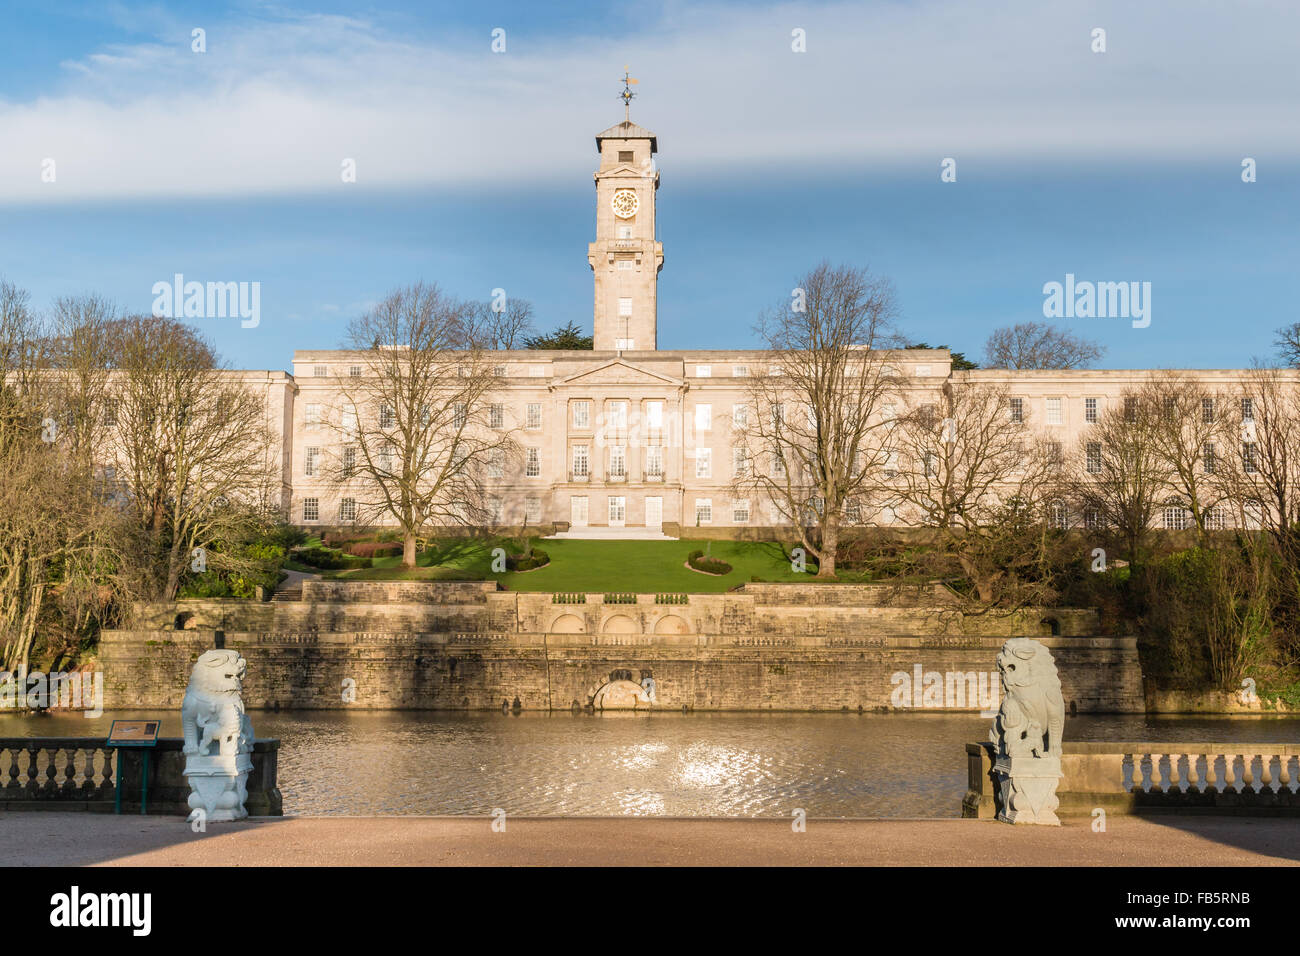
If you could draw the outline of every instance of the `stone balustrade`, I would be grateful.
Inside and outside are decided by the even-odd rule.
[[[0,810],[78,810],[113,813],[117,796],[115,780],[118,760],[122,766],[122,811],[140,813],[144,749],[138,748],[110,748],[103,738],[69,737],[0,737]],[[146,805],[147,813],[188,815],[190,786],[182,774],[185,764],[182,738],[161,738],[150,751]],[[247,809],[252,816],[275,816],[283,813],[278,781],[278,739],[260,739],[254,742],[252,771],[249,775]]]
[[[1097,808],[1113,813],[1188,812],[1300,815],[1300,745],[1273,743],[1218,743],[1068,742],[1063,744],[1061,766],[1063,777],[1058,792],[1061,804],[1058,814],[1090,814]],[[964,817],[992,817],[996,815],[992,743],[967,743],[968,789],[962,807]]]

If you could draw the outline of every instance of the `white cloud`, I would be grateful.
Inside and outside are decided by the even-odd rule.
[[[28,102],[0,101],[0,201],[275,193],[338,189],[572,181],[576,169],[594,168],[593,134],[621,118],[616,79],[625,61],[642,80],[632,116],[659,134],[666,175],[685,176],[731,167],[747,171],[769,164],[921,164],[935,169],[947,155],[962,160],[1212,160],[1235,166],[1247,154],[1265,163],[1300,158],[1300,120],[1294,68],[1300,9],[1282,0],[1221,6],[1169,1],[1091,5],[1085,15],[1071,6],[1016,0],[994,11],[962,0],[908,4],[666,9],[654,31],[538,37],[504,19],[509,53],[493,55],[488,34],[413,38],[358,19],[316,15],[206,25],[208,53],[190,53],[188,28],[169,24],[165,41],[104,49],[66,66],[62,89]],[[1108,53],[1090,53],[1090,31],[1107,28]],[[357,185],[343,185],[339,172],[344,158],[356,160]],[[808,53],[790,52],[790,32],[806,29]],[[55,159],[57,182],[41,182],[41,163]]]

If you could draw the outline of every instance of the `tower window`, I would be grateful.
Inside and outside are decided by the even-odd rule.
[[[618,315],[621,317],[630,317],[632,314],[632,297],[620,297],[618,301]]]
[[[627,150],[629,151],[619,151],[618,156],[618,161],[621,163],[633,163],[633,151]]]

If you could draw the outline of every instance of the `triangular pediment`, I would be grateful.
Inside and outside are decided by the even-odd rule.
[[[654,371],[621,359],[616,359],[575,373],[562,379],[553,382],[553,387],[581,385],[586,386],[619,385],[666,385],[679,387],[685,384],[684,379]]]

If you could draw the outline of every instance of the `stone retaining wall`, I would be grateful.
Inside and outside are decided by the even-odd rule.
[[[493,709],[517,701],[523,709],[565,709],[589,704],[602,686],[617,677],[654,677],[658,708],[708,710],[983,710],[997,705],[996,652],[1008,636],[1036,636],[1054,651],[1069,708],[1075,712],[1142,712],[1142,683],[1134,638],[1095,638],[1096,613],[1079,609],[967,615],[956,602],[895,606],[885,591],[810,585],[764,585],[717,596],[635,595],[563,595],[494,591],[495,585],[319,582],[330,586],[315,593],[329,599],[232,608],[237,602],[187,602],[150,609],[155,624],[189,613],[185,628],[105,631],[98,656],[105,673],[105,708],[179,707],[193,662],[223,632],[226,646],[240,650],[250,663],[244,698],[250,708]],[[231,627],[241,617],[255,627]],[[377,603],[385,595],[401,603]]]

